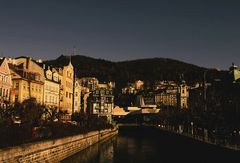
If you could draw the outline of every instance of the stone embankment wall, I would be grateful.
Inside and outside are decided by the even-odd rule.
[[[0,149],[0,162],[54,162],[58,162],[94,144],[102,140],[110,138],[116,135],[117,135],[118,131],[117,129],[108,129],[106,130],[96,131],[85,134],[66,137],[53,140],[49,140],[20,145],[20,146],[11,147],[3,149]]]

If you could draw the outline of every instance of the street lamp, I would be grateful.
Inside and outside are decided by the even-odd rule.
[[[193,122],[189,123],[191,124],[191,133],[193,136]]]

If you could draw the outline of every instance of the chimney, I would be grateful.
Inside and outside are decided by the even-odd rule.
[[[30,63],[32,59],[33,58],[29,57],[27,59],[26,69],[29,69],[30,65]]]

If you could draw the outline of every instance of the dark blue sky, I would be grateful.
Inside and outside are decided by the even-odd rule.
[[[62,53],[66,55],[70,53],[72,47],[76,46],[79,54],[97,58],[101,58],[114,61],[128,60],[142,58],[157,57],[172,58],[195,64],[200,66],[224,68],[225,70],[233,62],[240,65],[240,0],[107,0],[10,0],[0,0],[0,52],[5,55],[12,56],[27,55],[35,58],[50,59],[56,58]]]

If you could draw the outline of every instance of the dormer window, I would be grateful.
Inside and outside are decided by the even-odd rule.
[[[46,78],[50,80],[52,80],[52,72],[49,70],[47,70],[46,73]]]

